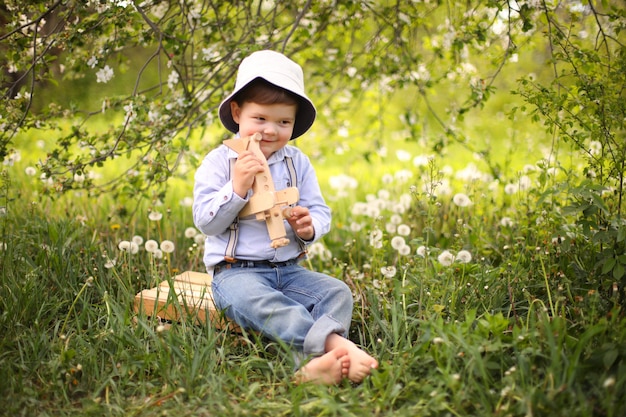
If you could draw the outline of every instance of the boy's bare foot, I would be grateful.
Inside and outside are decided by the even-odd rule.
[[[348,377],[353,383],[359,383],[366,377],[371,374],[371,370],[378,367],[378,361],[361,349],[351,341],[337,334],[332,334],[327,338],[326,345],[328,350],[343,348],[347,350],[350,364],[349,368]]]
[[[321,356],[312,359],[296,373],[296,383],[309,382],[326,385],[334,385],[339,383],[344,377],[348,376],[350,367],[350,360],[347,349],[339,347],[328,352]]]

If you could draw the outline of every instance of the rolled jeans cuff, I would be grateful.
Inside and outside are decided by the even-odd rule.
[[[317,320],[316,320],[305,336],[303,347],[303,353],[308,356],[319,356],[325,354],[325,346],[326,340],[330,334],[335,333],[345,336],[347,330],[343,324],[331,316],[327,315],[324,315]]]

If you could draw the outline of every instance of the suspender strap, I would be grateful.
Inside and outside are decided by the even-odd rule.
[[[236,217],[229,227],[229,239],[225,250],[225,254],[224,258],[226,262],[236,262],[235,251],[239,235],[239,219],[240,218]],[[229,178],[232,178],[232,174],[236,160],[235,158],[230,158],[229,174]]]
[[[293,187],[298,187],[298,182],[294,163],[292,158],[288,156],[285,156],[284,160],[287,166],[291,184],[289,185]]]
[[[298,182],[294,163],[292,158],[287,155],[284,159],[289,173],[291,185],[293,187],[298,187]],[[301,253],[300,257],[306,255],[307,249],[306,245],[301,239],[297,238],[297,239]]]
[[[224,259],[228,262],[236,262],[235,254],[235,250],[239,234],[239,224],[238,219],[235,219],[229,227],[229,239],[226,247]]]
[[[235,252],[239,235],[239,218],[237,217],[229,227],[229,239],[226,248],[224,257],[225,261],[231,263],[236,261]],[[291,186],[296,187],[298,186],[298,182],[294,163],[292,158],[287,155],[284,159],[289,174]],[[230,161],[229,174],[229,178],[232,178],[232,174],[234,170],[235,158],[231,158]],[[303,255],[306,251],[306,244],[299,239],[297,239]]]

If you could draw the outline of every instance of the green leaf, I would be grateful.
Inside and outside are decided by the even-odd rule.
[[[616,263],[615,267],[613,269],[613,278],[617,280],[621,279],[624,275],[625,271],[624,265],[623,265],[620,263]]]
[[[607,274],[613,269],[616,264],[616,259],[614,258],[610,258],[606,260],[602,268],[602,274]]]
[[[603,363],[606,369],[610,368],[613,364],[617,358],[619,353],[617,349],[614,348],[612,349],[607,350],[603,356]]]

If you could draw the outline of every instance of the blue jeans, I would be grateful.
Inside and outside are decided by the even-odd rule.
[[[325,341],[330,334],[335,333],[347,337],[352,315],[353,301],[350,289],[344,282],[324,274],[308,270],[294,262],[286,265],[261,264],[244,261],[228,268],[217,268],[212,281],[213,296],[217,308],[224,311],[228,317],[244,328],[261,332],[265,336],[287,343],[305,356],[318,356],[325,353]]]

